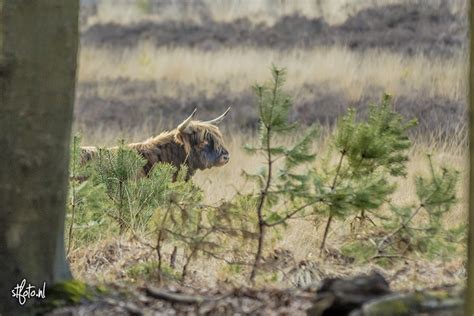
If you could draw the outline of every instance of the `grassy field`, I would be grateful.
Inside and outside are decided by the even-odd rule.
[[[306,97],[299,93],[305,85],[329,87],[341,93],[350,101],[359,100],[369,88],[381,88],[396,96],[421,94],[430,97],[444,97],[457,101],[465,99],[466,56],[462,52],[451,58],[429,58],[422,55],[406,56],[381,50],[371,50],[363,53],[351,51],[343,47],[320,47],[313,49],[284,51],[256,48],[228,49],[213,51],[179,48],[157,48],[153,45],[145,42],[139,46],[121,51],[84,47],[80,56],[79,81],[99,81],[99,96],[106,98],[116,95],[118,87],[101,87],[100,81],[127,78],[133,80],[152,81],[157,83],[156,97],[178,97],[182,86],[189,86],[187,93],[203,94],[210,98],[223,89],[233,93],[248,91],[250,86],[267,79],[269,67],[272,63],[288,69],[288,81],[286,87],[296,97]],[[162,82],[167,89],[159,89]]]
[[[286,88],[298,109],[308,105],[312,114],[331,109],[336,117],[344,114],[347,106],[377,100],[384,91],[404,100],[403,114],[423,119],[425,108],[415,108],[419,103],[429,108],[431,101],[437,101],[439,110],[425,122],[424,132],[411,135],[414,145],[409,151],[408,176],[397,180],[398,189],[392,200],[395,204],[411,203],[415,200],[414,175],[427,175],[429,170],[426,155],[431,154],[435,164],[452,167],[460,171],[459,200],[445,220],[446,227],[454,227],[465,222],[467,201],[467,151],[465,140],[467,134],[464,121],[467,68],[466,54],[461,50],[451,56],[430,56],[420,53],[409,55],[378,48],[356,51],[340,45],[284,50],[260,47],[247,47],[207,50],[185,47],[159,47],[147,41],[140,41],[139,45],[119,50],[105,47],[83,46],[80,51],[78,102],[88,103],[88,97],[108,101],[107,113],[122,104],[130,105],[133,113],[141,111],[140,102],[147,102],[160,109],[154,102],[175,102],[158,118],[150,118],[150,113],[132,118],[142,122],[131,126],[121,127],[114,124],[114,117],[83,125],[81,114],[76,114],[76,130],[82,133],[84,145],[114,145],[120,137],[129,142],[143,140],[165,129],[172,128],[197,104],[203,120],[226,109],[217,102],[210,108],[205,101],[227,95],[238,96],[251,94],[251,85],[268,79],[271,63],[288,69]],[[321,258],[318,251],[323,232],[322,220],[315,223],[299,220],[291,221],[284,233],[273,235],[265,255],[281,262],[281,274],[274,285],[281,286],[294,285],[293,271],[310,270],[314,282],[329,276],[351,275],[375,269],[383,272],[397,289],[411,289],[459,282],[465,278],[463,249],[460,245],[450,260],[429,259],[417,254],[398,261],[389,267],[374,264],[352,265],[337,257],[337,250],[349,241],[350,222],[339,221],[330,229],[328,247],[336,253],[333,257]],[[229,120],[222,129],[231,158],[226,166],[196,173],[192,180],[203,190],[206,204],[214,204],[230,200],[239,192],[247,192],[255,188],[241,176],[243,170],[251,172],[261,167],[262,159],[246,154],[242,146],[255,141],[255,129],[239,129],[239,116],[255,110],[252,98],[245,97],[233,107]],[[147,279],[131,278],[127,271],[153,258],[154,252],[146,245],[154,240],[104,234],[91,244],[73,249],[69,255],[73,271],[78,278],[91,282],[112,281],[143,282]],[[243,2],[234,8],[226,0],[209,6],[213,21],[231,22],[242,17],[249,17],[254,23],[263,22],[271,24],[281,17],[293,13],[303,13],[310,18],[323,17],[332,24],[340,23],[362,9],[393,3],[422,3],[414,0],[372,1],[339,1],[285,2],[273,11],[268,10],[268,3],[263,1]],[[222,283],[245,284],[245,277],[229,270],[228,264],[213,259],[201,258],[192,264],[191,286],[206,287]],[[98,8],[97,15],[89,19],[88,24],[114,22],[128,24],[140,21],[163,21],[163,16],[149,11],[154,7],[133,5],[126,9],[105,0]],[[335,126],[327,123],[312,146],[319,156],[332,145],[327,141]],[[199,22],[199,14],[181,9],[177,5],[165,7],[178,20],[191,20]],[[329,101],[322,109],[317,101],[330,94],[345,105]],[[450,10],[457,12],[463,9],[464,1],[449,2]],[[136,83],[138,88],[124,89],[129,82]],[[83,87],[88,85],[95,86],[91,91]],[[182,258],[178,255],[178,265],[182,264]],[[303,110],[298,119],[307,115]],[[430,5],[441,5],[437,0]],[[452,112],[461,113],[449,117]]]

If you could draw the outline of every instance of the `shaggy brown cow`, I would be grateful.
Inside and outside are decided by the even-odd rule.
[[[214,120],[206,121],[192,121],[197,109],[176,128],[170,131],[167,131],[141,142],[129,144],[128,146],[134,149],[148,161],[143,168],[145,175],[149,173],[152,168],[156,163],[161,162],[169,163],[178,168],[183,164],[188,167],[188,171],[187,178],[189,179],[196,171],[225,165],[229,161],[230,157],[228,150],[224,147],[223,138],[219,129],[216,125],[225,117],[230,110],[230,106],[223,114]],[[81,147],[81,161],[85,162],[94,158],[98,151],[97,147]]]

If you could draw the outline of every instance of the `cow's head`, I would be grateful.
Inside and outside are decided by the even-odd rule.
[[[229,162],[230,155],[227,149],[225,148],[222,134],[217,126],[229,112],[231,108],[228,108],[223,114],[215,119],[208,121],[194,121],[192,120],[196,112],[196,110],[185,120],[177,127],[176,137],[177,141],[183,144],[187,157],[186,162],[191,169],[204,169],[222,166]]]

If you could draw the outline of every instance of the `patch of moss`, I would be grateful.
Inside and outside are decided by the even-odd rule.
[[[62,305],[76,304],[84,300],[91,300],[94,292],[93,289],[83,282],[76,280],[70,280],[54,284],[52,287],[48,289],[48,301],[50,298],[53,305],[59,302],[63,303]]]
[[[95,297],[107,293],[107,289],[103,286],[98,287],[90,286],[83,282],[78,280],[68,280],[51,285],[46,290],[46,299],[35,304],[34,309],[36,314],[41,315],[55,308],[79,304],[85,302],[94,300]]]

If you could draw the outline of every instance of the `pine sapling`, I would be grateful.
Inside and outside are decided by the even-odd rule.
[[[315,155],[310,153],[311,145],[315,135],[315,130],[311,129],[300,139],[291,146],[278,145],[278,137],[292,133],[296,133],[297,126],[289,122],[288,118],[292,107],[291,99],[282,90],[285,81],[286,71],[272,66],[272,82],[262,85],[256,85],[254,89],[257,99],[260,122],[259,140],[257,146],[246,146],[247,151],[253,154],[262,154],[265,158],[265,167],[259,174],[247,174],[248,177],[256,181],[260,191],[257,196],[256,208],[257,220],[257,247],[250,277],[253,283],[261,260],[264,247],[266,229],[272,227],[286,223],[291,218],[305,209],[307,205],[302,202],[304,197],[309,197],[309,175],[294,171],[299,167],[310,161],[314,160]],[[291,207],[278,208],[278,200],[285,196],[292,202]],[[276,168],[276,161],[282,159],[282,167]]]
[[[441,171],[437,171],[433,164],[431,156],[428,155],[430,177],[425,177],[419,176],[415,177],[416,194],[419,202],[414,206],[397,207],[392,205],[391,209],[396,219],[386,224],[389,227],[394,227],[391,233],[387,235],[378,243],[377,252],[377,257],[383,257],[386,253],[386,249],[393,244],[397,236],[403,238],[406,242],[405,249],[401,250],[402,255],[413,246],[424,252],[429,251],[429,249],[446,248],[447,246],[439,236],[445,235],[449,235],[449,231],[443,227],[442,222],[444,216],[450,211],[457,201],[456,192],[456,186],[458,182],[459,172],[449,168],[441,168]],[[423,223],[415,223],[415,219],[424,211],[428,220]],[[437,244],[443,244],[445,247],[437,247]]]
[[[322,210],[328,214],[320,248],[321,255],[325,247],[330,227],[335,217],[345,218],[355,212],[361,212],[362,217],[366,216],[364,212],[378,210],[395,188],[388,180],[390,176],[402,176],[406,175],[407,150],[411,144],[406,131],[415,124],[415,120],[405,122],[402,116],[391,109],[391,99],[390,95],[384,95],[380,106],[370,105],[369,114],[367,120],[357,120],[355,110],[350,108],[348,114],[340,120],[333,143],[339,154],[335,168],[326,168],[314,171],[314,184],[316,193],[322,196],[321,207],[316,210],[319,214]]]

